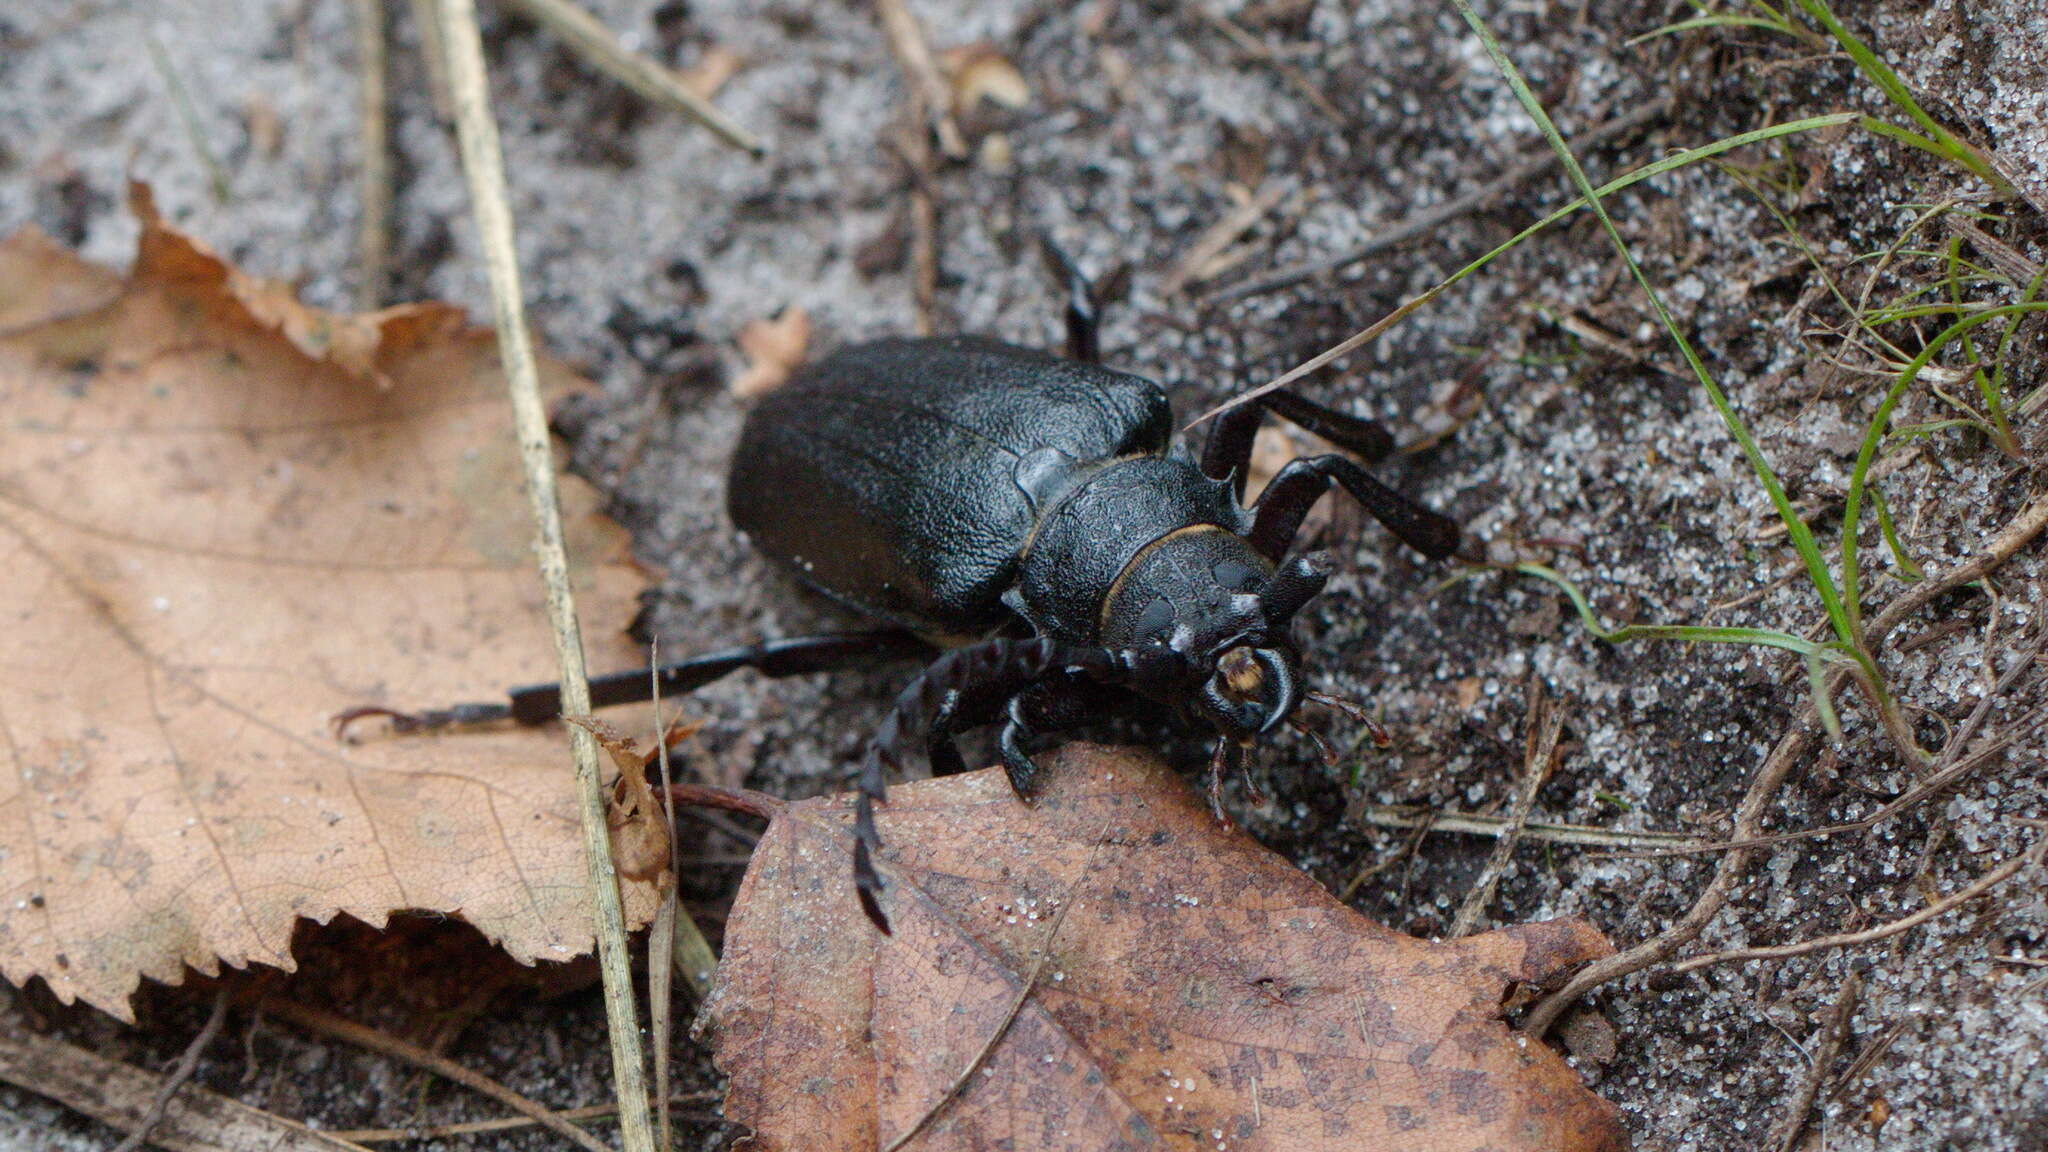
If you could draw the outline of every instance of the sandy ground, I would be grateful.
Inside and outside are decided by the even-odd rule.
[[[1338,251],[1490,179],[1541,142],[1451,7],[1422,0],[1226,6],[1273,54],[1249,55],[1191,4],[914,4],[942,49],[986,40],[1015,61],[1033,90],[1029,108],[967,117],[977,158],[938,171],[938,326],[1050,344],[1058,308],[1031,237],[1046,229],[1090,268],[1132,273],[1105,333],[1109,360],[1163,381],[1186,415],[1334,344],[1565,198],[1553,173],[1338,275],[1230,301],[1205,293]],[[901,78],[865,5],[607,2],[591,6],[645,50],[687,67],[715,43],[747,60],[718,102],[773,146],[755,163],[586,72],[543,32],[486,11],[530,303],[543,340],[602,385],[563,420],[579,467],[607,488],[662,580],[647,615],[673,653],[810,630],[838,619],[736,541],[722,514],[722,473],[742,409],[724,390],[740,325],[794,304],[811,312],[821,348],[914,325]],[[1595,641],[1547,586],[1494,573],[1452,584],[1343,510],[1321,532],[1343,568],[1300,631],[1322,682],[1374,702],[1397,745],[1332,771],[1293,744],[1266,754],[1262,808],[1232,792],[1250,831],[1338,890],[1377,864],[1352,903],[1406,932],[1443,932],[1491,842],[1373,825],[1375,805],[1495,813],[1515,795],[1531,680],[1567,712],[1566,754],[1534,807],[1537,821],[1725,837],[1746,785],[1808,699],[1799,661],[1760,648]],[[1528,243],[1308,388],[1433,445],[1384,470],[1388,480],[1454,514],[1500,559],[1554,564],[1614,622],[1739,624],[1809,634],[1824,618],[1758,482],[1598,230],[1583,222]],[[147,178],[173,219],[254,271],[296,279],[313,302],[339,307],[354,293],[359,130],[348,6],[333,1],[135,5],[18,0],[0,13],[0,229],[31,222],[113,265],[131,254],[122,180]],[[1863,988],[1826,1078],[1808,1147],[2014,1151],[2048,1145],[2048,900],[2037,868],[1978,903],[1883,942],[1781,961],[1638,973],[1590,998],[1615,1033],[1612,1059],[1581,1058],[1587,1080],[1626,1110],[1640,1149],[1765,1148],[1853,971]],[[1853,287],[1924,206],[1953,197],[2022,263],[2043,259],[2048,199],[2048,17],[2033,0],[1838,3],[1945,123],[1983,145],[2031,202],[1993,201],[1959,168],[1851,129],[1735,155],[1829,268]],[[1886,381],[1829,365],[1842,314],[1775,218],[1730,176],[1693,168],[1613,198],[1613,215],[1828,549],[1838,540],[1848,467]],[[1520,0],[1485,10],[1567,133],[1664,100],[1668,112],[1586,155],[1594,177],[1765,124],[1847,108],[1901,119],[1848,61],[1753,28],[1626,44],[1691,10],[1648,0]],[[2048,673],[2037,665],[1989,708],[1981,732],[2021,737],[1949,793],[1865,831],[1771,847],[1687,953],[1800,940],[1885,923],[1965,884],[2042,835],[2043,735],[2024,726],[2048,705]],[[794,796],[837,788],[906,668],[810,682],[738,678],[699,693],[712,777]],[[1881,663],[1921,742],[1933,748],[2044,635],[2043,548],[2032,544],[1989,580],[1940,598],[1902,623]],[[2017,420],[2018,455],[1953,427],[1888,451],[1883,484],[1908,554],[1932,574],[1973,556],[2041,490],[2040,418]],[[434,296],[485,309],[453,146],[429,103],[407,6],[394,4],[395,300]],[[372,1059],[267,1025],[210,1053],[200,1080],[260,1106],[334,1127],[476,1113],[468,1101]],[[1684,915],[1715,858],[1631,859],[1572,844],[1525,842],[1482,923],[1584,914],[1626,947]],[[589,994],[501,996],[455,1053],[550,1103],[604,1098],[601,1016]],[[1865,818],[1914,781],[1859,697],[1844,693],[1842,739],[1814,741],[1764,821],[1780,832]],[[25,1007],[102,1051],[149,1066],[182,1048],[204,1007],[180,992],[145,996],[141,1033],[53,1008],[30,992]],[[1223,278],[1169,296],[1169,276],[1206,228],[1232,209],[1231,186],[1276,198]],[[0,1088],[0,1148],[103,1148],[110,1134],[38,1099]],[[380,986],[343,960],[360,935],[333,931],[308,945],[308,981],[337,1003]],[[1941,264],[1906,255],[1875,286],[1879,302],[1941,285]],[[2012,345],[2008,403],[2044,382],[2039,326]],[[1907,590],[1865,517],[1871,612]],[[691,881],[712,927],[738,873],[727,859]],[[1902,424],[1954,414],[1923,386],[1906,401]],[[682,1046],[691,1088],[715,1083],[698,1049]],[[722,1147],[732,1130],[699,1122],[691,1146]],[[742,845],[714,829],[702,851],[729,859]],[[536,1137],[431,1147],[552,1147]],[[2016,291],[1987,282],[1971,298],[2009,302]]]

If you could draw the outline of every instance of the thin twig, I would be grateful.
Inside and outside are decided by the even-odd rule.
[[[1426,835],[1435,828],[1434,813],[1424,812],[1408,818],[1414,820],[1412,824],[1382,825],[1414,829],[1413,833],[1398,851],[1388,853],[1356,872],[1338,895],[1339,901],[1348,903],[1359,889],[1371,878],[1412,856]],[[1380,823],[1371,819],[1369,810],[1367,823]]]
[[[650,1036],[652,1044],[659,1140],[658,1147],[666,1152],[673,1148],[673,1110],[670,1102],[671,1078],[672,1003],[674,978],[673,953],[679,916],[688,917],[681,905],[679,848],[676,842],[668,727],[662,716],[659,639],[650,641],[649,673],[653,716],[653,734],[659,771],[661,812],[668,835],[669,865],[662,900],[649,932],[647,970]]]
[[[711,131],[719,139],[756,157],[766,153],[760,140],[690,88],[681,76],[648,57],[628,50],[611,30],[585,10],[565,0],[505,0],[509,4],[546,27],[592,66],[652,102],[672,106]]]
[[[1263,41],[1222,13],[1205,7],[1200,13],[1204,18],[1243,52],[1270,65],[1320,113],[1340,128],[1349,127],[1350,120],[1305,74]]]
[[[1190,284],[1211,278],[1210,266],[1243,235],[1252,228],[1293,191],[1293,183],[1285,180],[1275,180],[1223,215],[1200,235],[1162,281],[1159,290],[1163,297],[1174,297]]]
[[[481,37],[472,0],[441,0],[441,15],[463,163],[489,276],[499,344],[537,536],[536,548],[561,674],[563,712],[583,716],[591,709],[580,629],[571,588],[546,415],[540,398],[537,367],[524,317],[512,222],[495,119],[489,106]],[[611,857],[606,803],[601,784],[596,740],[585,728],[569,726],[590,890],[623,1140],[627,1152],[651,1152],[653,1142],[621,898]]]
[[[1967,240],[2001,273],[2019,285],[2026,285],[2042,273],[2042,266],[2009,245],[1985,232],[1975,224],[1951,213],[1942,219],[1943,226],[1950,234]]]
[[[1852,971],[1846,979],[1826,1022],[1823,1026],[1814,1051],[1808,1054],[1809,1069],[1767,1145],[1779,1152],[1791,1152],[1807,1126],[1810,1113],[1831,1068],[1844,1046],[1859,998],[1861,979]]]
[[[1858,946],[1898,935],[1983,895],[2048,854],[2048,835],[2044,835],[2031,847],[1962,889],[1907,916],[1867,930],[1818,938],[1788,945],[1733,950],[1693,957],[1673,966],[1672,971],[1682,973],[1717,964],[1756,959],[1784,958],[1837,948]]]
[[[540,1122],[526,1115],[440,1124],[341,1130],[333,1130],[328,1134],[336,1138],[362,1144],[437,1139],[468,1135],[509,1131],[538,1126]],[[617,1106],[614,1102],[555,1111],[551,1115],[564,1121],[605,1119],[616,1114]],[[689,1104],[715,1101],[721,1094],[713,1089],[676,1096],[671,1103]]]
[[[1523,833],[1538,794],[1554,769],[1564,722],[1564,710],[1558,703],[1543,699],[1540,679],[1530,680],[1529,728],[1525,743],[1525,756],[1522,786],[1507,817],[1507,823],[1473,887],[1456,912],[1446,935],[1453,939],[1471,934],[1513,858],[1514,848]]]
[[[162,1075],[139,1069],[54,1037],[34,1034],[16,1011],[0,1007],[0,1081],[49,1098],[77,1112],[120,1130],[139,1125],[163,1083]],[[153,1134],[151,1143],[170,1152],[218,1152],[222,1149],[262,1149],[266,1152],[364,1152],[362,1147],[210,1091],[199,1085],[189,1083],[170,1104]]]
[[[902,151],[909,173],[913,289],[916,333],[921,336],[932,336],[937,330],[939,263],[937,201],[931,184],[934,171],[932,150],[921,126],[921,101],[914,95],[911,110],[913,126],[904,132]]]
[[[1929,775],[1867,817],[1845,823],[1757,837],[1744,841],[1667,848],[1632,854],[1636,859],[1724,851],[1739,847],[1756,847],[1819,838],[1866,830],[1884,822],[1930,798],[1950,790],[1967,777],[1998,758],[2019,739],[2048,726],[2048,715],[2034,717],[2033,721],[1992,738],[1965,756],[1964,752],[1998,700],[2034,666],[2036,661],[2048,648],[2048,629],[2044,629],[2040,640],[2007,669],[1948,740]]]
[[[1068,891],[1067,897],[1047,927],[1030,971],[1026,974],[1006,1012],[980,1048],[940,1096],[911,1125],[884,1148],[884,1152],[898,1152],[930,1124],[961,1091],[983,1065],[1001,1039],[1006,1035],[1039,981],[1052,953],[1052,947],[1068,913],[1079,901],[1077,894],[1081,885],[1091,874],[1095,855],[1107,838],[1111,824],[1104,824]]]
[[[2004,753],[2015,742],[2015,735],[2006,734],[1989,741],[1975,752],[1932,774],[1869,816],[1851,822],[1748,838],[1743,840],[1689,845],[1627,853],[1627,858],[1641,859],[1702,854],[1762,847],[1828,837],[1867,830],[1932,797],[1945,792]]]
[[[445,55],[435,0],[409,0],[426,67],[430,100],[440,125],[444,127],[453,122],[454,116]]]
[[[769,794],[749,789],[678,783],[671,785],[669,790],[674,802],[685,806],[721,809],[772,820],[786,807],[786,802]]]
[[[1545,148],[1478,188],[1418,212],[1378,232],[1358,246],[1336,255],[1300,264],[1205,294],[1204,300],[1222,301],[1271,292],[1340,270],[1392,248],[1433,233],[1452,220],[1477,211],[1529,181],[1550,171],[1559,163],[1555,153]],[[1597,125],[1576,138],[1575,143],[1589,146],[1650,124],[1668,112],[1668,104],[1655,101]]]
[[[1711,848],[1697,836],[1681,833],[1649,831],[1633,832],[1586,825],[1534,822],[1523,823],[1519,836],[1530,840],[1587,847],[1634,850],[1649,854],[1666,845],[1672,851]],[[1414,805],[1375,805],[1366,807],[1359,816],[1363,822],[1380,827],[1437,831],[1497,838],[1507,834],[1512,821],[1502,816],[1433,811]]]
[[[113,1147],[112,1152],[134,1152],[144,1144],[164,1118],[173,1099],[194,1074],[200,1057],[219,1035],[224,1024],[231,996],[230,986],[224,981],[217,990],[210,1014],[201,1030],[188,1045],[158,1090],[149,1108],[135,1128]]]
[[[935,130],[941,150],[951,160],[963,159],[969,154],[965,139],[951,112],[952,92],[936,66],[921,26],[904,0],[876,0],[876,10],[892,52],[904,72],[911,92],[913,106],[920,110],[915,125],[921,139],[928,123]]]
[[[230,183],[227,174],[209,144],[196,107],[182,78],[173,66],[166,50],[150,24],[145,20],[142,29],[142,36],[147,54],[170,94],[176,115],[208,177],[209,189],[216,204],[225,204],[230,197]]]
[[[463,1086],[496,1101],[592,1152],[611,1152],[603,1142],[559,1116],[545,1106],[491,1078],[409,1042],[326,1011],[288,1000],[271,999],[263,1004],[264,1013],[297,1026],[400,1061]],[[645,1095],[639,1098],[643,1114],[647,1111]],[[459,76],[456,91],[459,105],[461,98]]]
[[[381,306],[386,281],[391,237],[390,218],[392,193],[386,88],[388,72],[383,0],[353,0],[354,26],[360,74],[359,107],[361,152],[359,173],[360,213],[358,236],[358,279],[356,299],[359,310],[370,311]]]

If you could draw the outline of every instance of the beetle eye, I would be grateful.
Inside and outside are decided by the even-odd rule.
[[[1236,559],[1226,558],[1216,562],[1211,568],[1212,576],[1219,587],[1240,592],[1252,591],[1262,582],[1260,575],[1256,570]]]
[[[1140,616],[1136,628],[1136,634],[1141,637],[1148,637],[1163,633],[1170,629],[1175,622],[1176,614],[1171,604],[1165,598],[1155,597],[1147,606]]]

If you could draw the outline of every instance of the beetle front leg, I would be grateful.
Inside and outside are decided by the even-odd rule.
[[[965,766],[950,742],[952,734],[993,720],[1008,700],[1066,664],[1110,665],[1109,655],[1093,649],[1075,649],[1043,637],[1025,640],[995,639],[944,653],[904,689],[870,741],[857,784],[854,861],[856,889],[864,911],[882,932],[890,931],[879,901],[885,886],[873,860],[881,845],[874,819],[874,804],[886,802],[886,767],[900,767],[912,732],[923,729],[927,753],[935,758],[934,766],[956,771]]]
[[[1308,510],[1333,482],[1342,485],[1366,511],[1410,547],[1436,560],[1455,554],[1461,535],[1456,523],[1385,486],[1362,467],[1344,456],[1328,454],[1293,460],[1275,476],[1258,501],[1253,526],[1247,537],[1258,551],[1276,562],[1287,550]]]

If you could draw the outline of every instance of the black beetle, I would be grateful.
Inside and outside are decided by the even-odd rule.
[[[1001,721],[998,745],[1014,789],[1027,800],[1033,791],[1032,736],[1090,722],[1136,696],[1217,732],[1210,797],[1249,744],[1289,719],[1305,698],[1346,703],[1305,690],[1291,619],[1325,584],[1330,568],[1321,554],[1284,559],[1305,513],[1334,482],[1405,543],[1433,559],[1451,556],[1460,541],[1456,524],[1385,487],[1350,457],[1329,453],[1288,463],[1249,509],[1241,503],[1255,431],[1266,409],[1370,460],[1388,452],[1392,441],[1379,426],[1278,390],[1221,415],[1199,461],[1171,445],[1173,413],[1156,383],[1097,364],[1096,315],[1088,285],[1069,265],[1068,358],[972,336],[885,340],[845,348],[802,370],[751,410],[732,461],[727,503],[734,524],[765,552],[829,597],[886,628],[776,641],[692,658],[660,669],[662,691],[683,692],[748,666],[774,677],[822,672],[892,657],[940,653],[902,693],[870,742],[859,782],[854,870],[863,907],[883,931],[872,804],[884,798],[885,774],[918,730],[935,773],[963,770],[954,734]],[[508,704],[468,705],[414,716],[367,708],[350,715],[391,715],[401,730],[496,719],[543,722],[559,712],[557,685],[515,689]],[[647,699],[651,678],[644,669],[592,681],[595,706]]]

